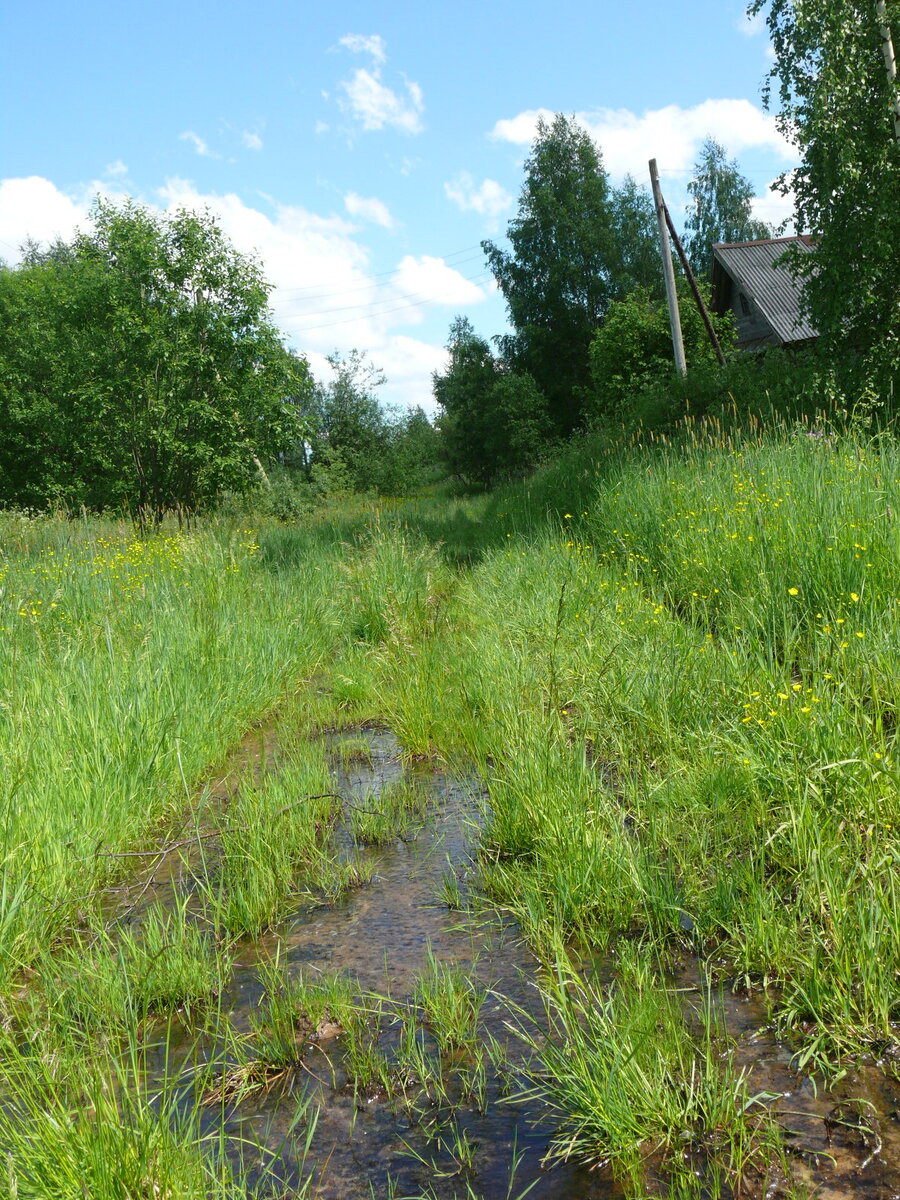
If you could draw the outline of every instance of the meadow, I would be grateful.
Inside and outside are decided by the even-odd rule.
[[[476,776],[486,791],[464,896],[450,878],[442,901],[511,918],[535,957],[542,1012],[508,1018],[526,1054],[511,1095],[547,1117],[547,1158],[597,1166],[607,1194],[710,1195],[805,1194],[774,1094],[759,1090],[724,1018],[725,996],[754,997],[772,1041],[821,1092],[857,1082],[860,1068],[897,1081],[900,1044],[900,819],[896,727],[900,599],[900,450],[894,441],[803,426],[771,434],[695,430],[672,442],[625,449],[585,441],[527,482],[469,499],[437,494],[322,513],[295,525],[224,515],[142,539],[115,521],[0,514],[0,778],[4,864],[0,927],[4,1021],[0,1039],[0,1196],[286,1195],[233,1163],[225,1118],[216,1127],[178,1097],[178,1074],[149,1086],[144,1055],[174,1016],[211,1025],[226,1042],[231,1018],[218,1002],[237,958],[301,901],[327,905],[367,883],[364,848],[386,844],[425,810],[415,787],[397,785],[374,796],[349,820],[356,858],[334,840],[343,812],[321,731],[386,726],[413,762],[428,759]],[[297,1028],[332,1021],[369,1092],[387,1103],[427,1078],[415,1034],[387,1067],[374,1039],[396,1004],[333,980],[326,996],[260,956],[270,1014],[260,1018],[272,1069],[290,1059]],[[432,957],[412,994],[445,1059],[477,1040],[482,992]],[[128,878],[184,842],[197,884],[177,902],[135,911]],[[271,770],[254,772],[229,755],[252,729],[275,725],[281,750]],[[459,1172],[427,1195],[479,1196],[470,1150],[457,1128]],[[218,1091],[223,1108],[253,1089],[249,1066],[239,1087]],[[223,800],[217,782],[231,770],[240,785]],[[870,1170],[900,1172],[886,1150]],[[304,1112],[303,1134],[314,1142],[317,1122]]]

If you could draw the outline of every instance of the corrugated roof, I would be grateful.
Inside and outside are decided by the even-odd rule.
[[[802,281],[796,281],[789,270],[775,263],[791,245],[796,247],[807,254],[812,248],[811,239],[803,236],[736,243],[720,243],[713,246],[713,256],[744,293],[753,300],[782,343],[801,341],[818,336],[818,332],[802,313],[801,304]]]

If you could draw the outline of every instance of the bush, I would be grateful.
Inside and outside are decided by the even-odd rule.
[[[666,303],[654,300],[644,289],[637,289],[611,305],[604,324],[594,334],[590,349],[593,392],[586,400],[585,408],[589,419],[595,421],[621,416],[635,393],[655,384],[671,385],[675,378],[670,322]],[[716,362],[716,357],[700,314],[684,280],[678,280],[683,338],[686,358],[692,369]],[[720,341],[727,350],[734,342],[733,322],[729,316],[712,318]]]

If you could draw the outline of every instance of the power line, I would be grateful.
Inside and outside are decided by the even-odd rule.
[[[424,304],[441,302],[421,296],[416,302],[402,304],[376,312],[362,314],[358,316],[311,326],[304,326],[293,331],[296,335],[300,335],[311,332],[360,321],[373,319],[387,315],[391,313],[407,309],[420,307]],[[280,320],[291,314],[279,314]],[[481,277],[475,276],[469,282]]]
[[[395,301],[410,300],[421,302],[420,293],[406,293],[363,302],[326,309],[298,314],[298,315],[313,318],[338,312],[347,312],[355,309],[366,308],[385,303],[391,303]],[[460,277],[466,281],[476,282],[491,273],[485,269],[476,275],[468,277]]]
[[[311,285],[307,287],[283,289],[284,294],[299,294],[309,292],[315,293],[308,298],[326,300],[343,295],[369,289],[372,285],[372,282],[334,291],[321,291],[321,285]],[[480,246],[472,246],[446,255],[434,256],[428,256],[439,258],[446,263],[451,259],[456,258],[457,262],[451,265],[458,266],[474,260],[481,255],[472,253],[469,258],[459,259],[458,255],[467,254],[474,250],[480,250]],[[378,273],[370,277],[371,282],[400,274],[401,268],[395,268],[389,271]]]

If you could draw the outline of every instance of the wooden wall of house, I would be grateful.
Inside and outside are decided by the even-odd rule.
[[[732,281],[730,292],[730,308],[734,315],[737,340],[739,347],[744,347],[780,344],[779,340],[770,325],[751,298],[740,292],[737,285]]]

